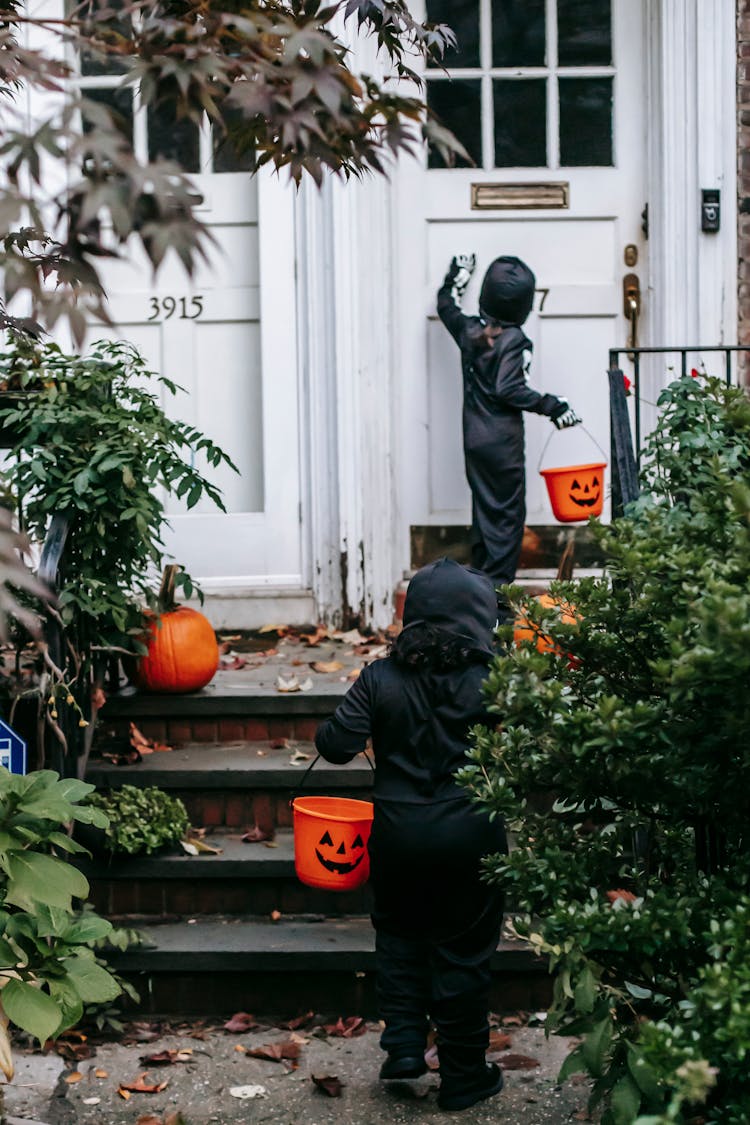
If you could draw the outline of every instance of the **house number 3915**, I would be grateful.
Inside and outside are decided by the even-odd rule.
[[[157,297],[153,295],[150,299],[151,314],[148,318],[149,322],[160,319],[167,320],[177,314],[179,319],[197,319],[203,314],[203,296],[182,297],[177,298],[172,296]]]

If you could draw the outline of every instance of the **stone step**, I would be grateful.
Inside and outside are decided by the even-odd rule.
[[[168,752],[155,752],[133,766],[116,766],[105,760],[91,760],[85,778],[100,789],[116,788],[125,784],[143,787],[158,786],[181,798],[186,805],[192,824],[199,827],[247,828],[256,823],[265,830],[292,824],[290,800],[298,792],[306,771],[316,755],[311,743],[298,743],[293,747],[273,748],[269,742],[236,742],[225,744],[193,744]],[[350,796],[367,799],[372,787],[372,770],[363,754],[347,766],[335,766],[319,759],[304,782],[304,793]],[[295,764],[290,761],[295,749],[309,756],[305,761]]]
[[[199,692],[183,694],[150,694],[128,687],[109,696],[100,713],[100,739],[127,737],[129,723],[133,720],[147,737],[172,744],[234,742],[239,740],[292,739],[312,739],[320,722],[333,712],[349,685],[335,676],[316,676],[313,690],[305,692],[279,693],[273,685],[278,666],[290,673],[279,659],[270,666],[268,682],[252,678],[265,673],[220,672],[208,686]]]
[[[277,922],[257,918],[213,916],[190,922],[143,926],[146,945],[108,954],[108,962],[134,982],[141,996],[141,1007],[153,1013],[199,1013],[203,1015],[236,1010],[290,1013],[312,1009],[376,1015],[373,982],[375,961],[373,929],[366,918],[305,919],[284,916]],[[493,1006],[503,1009],[546,1007],[550,998],[550,981],[546,964],[523,943],[503,939],[493,960]]]
[[[271,848],[263,843],[242,843],[239,833],[224,832],[212,833],[208,839],[211,844],[222,849],[221,855],[190,856],[181,851],[170,854],[106,859],[78,859],[77,865],[90,881],[91,900],[100,912],[110,917],[130,915],[186,918],[216,913],[266,915],[278,910],[284,914],[369,914],[371,907],[368,886],[346,893],[332,893],[303,885],[295,875],[293,833],[286,829],[277,833]]]

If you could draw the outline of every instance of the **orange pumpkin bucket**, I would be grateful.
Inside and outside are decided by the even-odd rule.
[[[600,516],[603,509],[605,490],[605,478],[606,460],[599,460],[591,463],[545,468],[541,467],[549,442],[555,435],[554,430],[545,443],[539,460],[538,471],[545,481],[553,513],[557,520],[564,523],[585,521],[592,516]],[[581,429],[605,458],[606,456],[593,435],[581,424]]]
[[[587,520],[591,516],[600,516],[603,509],[606,462],[596,462],[588,464],[553,468],[541,469],[540,473],[545,480],[554,517],[561,522],[574,522]]]
[[[293,811],[295,870],[300,881],[306,885],[333,891],[351,890],[365,883],[369,876],[369,858],[368,845],[374,812],[373,803],[344,797],[304,796],[294,798],[292,803]]]

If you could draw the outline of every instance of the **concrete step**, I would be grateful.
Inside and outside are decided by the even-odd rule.
[[[251,916],[213,916],[188,922],[145,926],[142,931],[147,944],[124,953],[112,952],[107,960],[134,982],[141,995],[141,1007],[153,1012],[206,1014],[235,1010],[289,1013],[310,1008],[376,1014],[373,983],[375,965],[374,936],[369,920],[360,917],[309,919],[282,917],[277,923]],[[493,960],[493,1005],[499,1008],[540,1008],[550,1001],[550,981],[546,965],[523,943],[502,939]]]
[[[143,787],[158,786],[181,798],[185,803],[192,823],[198,827],[247,828],[256,823],[266,830],[276,827],[290,827],[292,820],[290,804],[315,756],[313,744],[303,742],[287,747],[272,747],[271,742],[242,742],[226,744],[193,744],[168,752],[155,752],[133,766],[116,766],[105,760],[91,759],[86,779],[100,789],[115,789],[125,784]],[[362,754],[347,766],[334,766],[319,760],[304,781],[304,793],[350,796],[367,799],[372,787],[372,770]],[[296,750],[308,755],[306,760],[292,765],[291,758]]]
[[[221,855],[189,856],[183,851],[142,857],[119,857],[111,859],[78,859],[77,865],[90,881],[92,901],[98,911],[112,918],[133,915],[175,919],[197,917],[216,913],[269,916],[274,910],[286,914],[369,914],[371,907],[368,886],[350,892],[335,894],[303,885],[295,875],[293,833],[289,830],[278,831],[271,847],[261,843],[242,843],[240,834],[225,830],[209,835],[209,843],[222,849]]]

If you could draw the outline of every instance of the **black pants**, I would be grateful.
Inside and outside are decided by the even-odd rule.
[[[525,472],[522,460],[516,467],[500,463],[492,446],[466,450],[466,472],[472,495],[472,529],[471,533],[472,565],[483,571],[499,586],[514,582],[521,550],[526,513],[525,494]]]
[[[502,895],[480,879],[480,859],[485,854],[507,850],[503,826],[476,812],[465,800],[422,806],[383,801],[377,806],[370,846],[375,907],[372,919],[376,929],[377,983],[380,1014],[386,1025],[380,1045],[392,1055],[419,1056],[425,1050],[429,1016],[436,1024],[442,1085],[460,1087],[482,1071],[489,1038],[487,1016],[490,986],[490,963],[497,946],[502,915]]]

